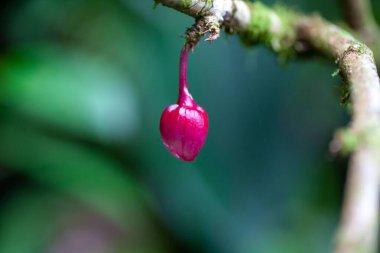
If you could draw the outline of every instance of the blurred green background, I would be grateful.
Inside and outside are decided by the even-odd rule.
[[[193,23],[192,19],[162,6],[153,9],[153,0],[2,0],[0,7],[0,253],[145,253],[196,252],[229,253],[313,253],[328,252],[334,240],[334,232],[338,222],[347,160],[329,156],[328,146],[335,129],[346,124],[348,120],[347,111],[339,105],[340,80],[331,76],[335,69],[333,65],[319,58],[295,60],[281,66],[276,56],[264,47],[247,48],[241,45],[237,37],[224,35],[212,44],[201,42],[190,56],[189,71],[189,86],[194,98],[209,113],[210,127],[206,143],[195,163],[186,163],[173,158],[161,143],[158,125],[162,110],[176,101],[179,53],[184,41],[180,36]],[[305,12],[319,12],[330,20],[340,22],[342,15],[337,1],[288,0],[283,3]]]

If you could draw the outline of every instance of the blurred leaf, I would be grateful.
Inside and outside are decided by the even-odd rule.
[[[32,129],[15,124],[10,123],[6,124],[2,123],[0,126],[0,161],[7,166],[18,170],[24,173],[43,184],[71,195],[92,206],[96,209],[117,221],[121,222],[126,215],[139,216],[141,205],[136,204],[140,201],[136,196],[135,184],[131,180],[123,167],[105,155],[90,149],[88,149],[67,141],[52,139],[42,135]]]
[[[130,138],[135,134],[139,124],[139,113],[137,103],[137,97],[125,75],[115,66],[101,59],[76,51],[54,48],[49,45],[36,45],[36,46],[21,50],[17,50],[1,61],[0,74],[4,84],[1,94],[1,101],[8,106],[28,116],[79,134],[90,136],[105,141],[120,141]]]

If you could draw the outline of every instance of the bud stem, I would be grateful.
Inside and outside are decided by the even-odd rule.
[[[187,70],[188,56],[189,50],[184,46],[181,51],[180,57],[179,82],[179,89],[178,102],[176,102],[180,105],[184,105],[191,106],[193,105],[193,100],[191,95],[188,90],[187,79]]]

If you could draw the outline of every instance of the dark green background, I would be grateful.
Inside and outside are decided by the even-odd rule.
[[[184,41],[181,36],[194,20],[173,10],[160,6],[153,10],[153,1],[113,0],[7,0],[0,3],[0,252],[9,253],[157,253],[161,252],[264,253],[313,253],[328,252],[334,240],[334,232],[338,222],[345,175],[346,159],[332,157],[327,150],[335,128],[346,125],[348,118],[346,110],[340,106],[340,79],[331,77],[336,68],[330,63],[320,58],[292,60],[286,64],[279,64],[278,57],[262,46],[247,48],[241,45],[237,37],[224,35],[212,44],[201,42],[190,56],[188,80],[194,99],[208,112],[210,124],[209,133],[205,146],[194,163],[187,163],[174,159],[161,143],[158,125],[162,109],[176,101],[179,52]],[[341,14],[337,1],[288,0],[283,3],[303,12],[319,12],[330,20],[341,23]]]

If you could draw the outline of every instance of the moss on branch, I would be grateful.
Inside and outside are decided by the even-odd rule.
[[[259,2],[247,3],[250,9],[251,15],[250,21],[246,29],[240,32],[239,33],[243,43],[247,45],[261,44],[265,44],[273,50],[281,55],[289,55],[294,53],[294,46],[297,40],[296,31],[296,20],[297,14],[289,9],[279,5],[272,8],[270,8]]]

